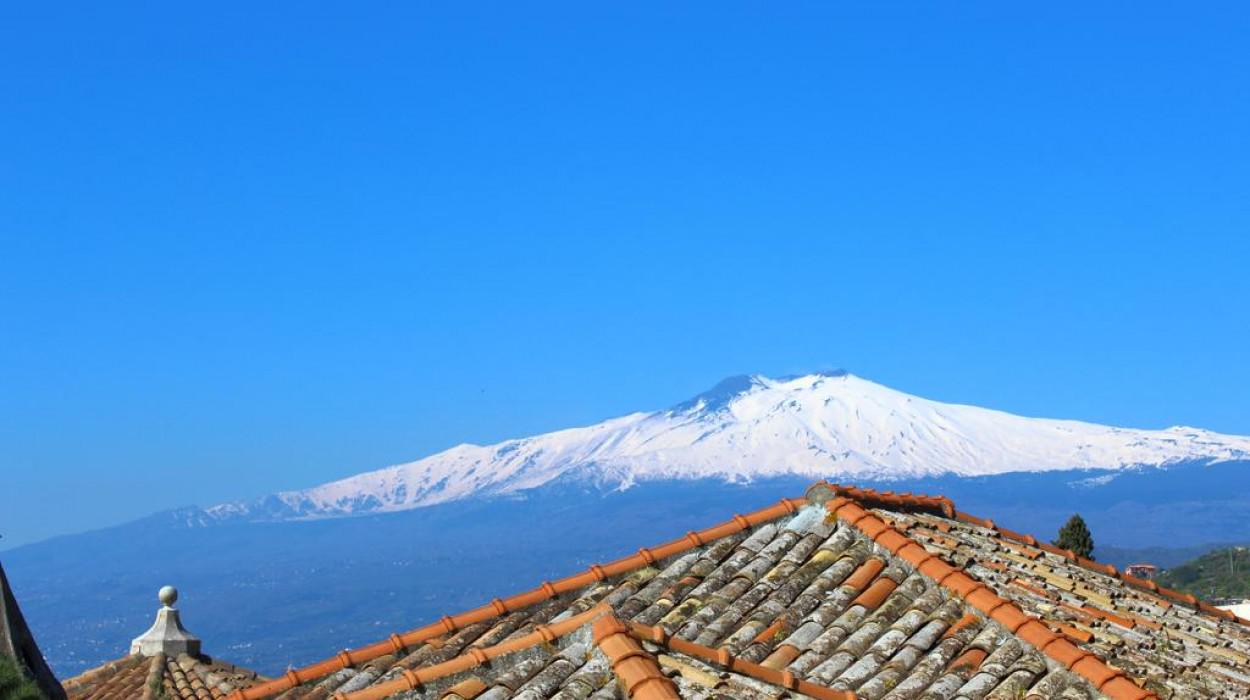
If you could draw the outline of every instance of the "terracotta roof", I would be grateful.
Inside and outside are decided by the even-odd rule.
[[[353,650],[346,650],[315,664],[289,671],[284,676],[248,689],[241,697],[252,700],[285,691],[343,670],[354,671],[356,667],[369,664],[366,669],[393,664],[396,656],[410,651],[442,647],[445,635],[461,636],[467,629],[480,628],[485,623],[502,619],[519,626],[523,623],[534,624],[541,622],[543,615],[552,616],[568,605],[572,594],[607,580],[638,572],[653,574],[658,563],[739,534],[785,515],[794,513],[807,502],[803,499],[784,499],[776,505],[745,515],[735,515],[731,520],[703,530],[690,532],[681,538],[654,548],[641,548],[636,554],[602,565],[592,565],[587,571],[552,582],[544,582],[535,589],[504,599],[495,599],[488,604],[453,616],[447,616],[435,623],[400,634],[392,634],[386,640]],[[463,647],[476,639],[464,640]]]
[[[987,519],[956,511],[954,518],[939,517],[911,504],[907,495],[880,494],[870,509],[842,495],[829,502],[838,519],[850,523],[962,596],[984,614],[1012,629],[1015,635],[1086,678],[1111,698],[1245,698],[1250,696],[1250,622],[1189,595],[1117,571],[1115,567],[1091,561],[1027,535],[1008,530]],[[924,563],[926,556],[934,556],[937,563]],[[946,561],[960,566],[948,572]]]
[[[102,665],[65,681],[63,686],[70,700],[219,700],[237,691],[265,680],[253,672],[212,658],[201,653],[201,641],[182,626],[179,610],[173,607],[178,598],[178,591],[171,586],[163,586],[157,596],[163,606],[158,610],[154,625],[132,642],[130,655]]]
[[[2,566],[0,566],[0,656],[6,656],[14,660],[22,671],[33,680],[35,684],[49,700],[60,700],[66,696],[47,664],[22,614]]]
[[[247,687],[263,679],[253,672],[201,655],[181,654],[174,658],[161,653],[149,657],[139,654],[132,655],[108,663],[67,680],[63,684],[70,700],[220,700],[236,690]]]
[[[790,693],[826,700],[900,700],[1044,698],[1250,698],[1250,626],[1201,602],[959,512],[948,498],[871,491],[822,483],[812,487],[804,499],[793,499],[582,573],[319,662],[231,694],[234,700],[278,697],[284,700],[379,700],[386,697],[479,699],[734,698],[775,698]]]

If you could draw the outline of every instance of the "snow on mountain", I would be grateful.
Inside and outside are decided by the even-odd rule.
[[[283,492],[254,503],[230,503],[208,509],[212,516],[322,517],[408,509],[475,496],[506,494],[542,486],[560,478],[582,479],[609,488],[623,488],[644,480],[707,478],[740,481],[787,475],[848,480],[917,478],[942,475],[979,476],[1012,472],[1164,466],[1181,463],[1250,460],[1250,437],[1229,436],[1189,427],[1149,430],[1126,429],[1076,421],[1028,418],[973,406],[942,403],[912,396],[841,371],[777,379],[757,375],[730,378],[695,398],[666,410],[631,414],[592,425],[484,446],[464,444],[420,460],[361,474],[305,490]]]

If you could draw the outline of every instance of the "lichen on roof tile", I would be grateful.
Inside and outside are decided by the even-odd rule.
[[[301,669],[280,681],[235,693],[246,700],[272,696],[371,700],[376,697],[559,700],[621,697],[643,687],[685,698],[776,698],[790,691],[828,699],[900,700],[1057,698],[1250,697],[1245,669],[1250,658],[1249,628],[1177,595],[1137,585],[1116,571],[1043,546],[1030,536],[999,528],[993,521],[957,511],[948,499],[818,484],[804,500],[789,500],[577,575]],[[593,644],[589,612],[611,617],[615,635],[630,635],[638,643],[612,643],[612,653],[633,655],[627,669]],[[577,629],[565,630],[568,621],[582,621]]]

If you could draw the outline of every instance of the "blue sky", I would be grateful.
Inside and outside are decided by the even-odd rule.
[[[1249,228],[1250,220],[1250,53],[1244,44],[1245,5],[1212,3],[1191,7],[1135,2],[960,5],[655,3],[589,8],[585,4],[395,3],[313,8],[304,3],[97,5],[8,4],[0,14],[0,522],[1,546],[113,523],[172,506],[254,496],[416,458],[463,441],[490,442],[673,404],[732,374],[841,367],[909,392],[1025,413],[1148,427],[1186,424],[1250,434]]]

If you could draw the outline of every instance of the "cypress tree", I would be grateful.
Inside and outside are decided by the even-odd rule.
[[[1093,560],[1094,543],[1092,534],[1082,517],[1075,513],[1059,531],[1058,539],[1053,542],[1055,546],[1070,550],[1082,557]]]

